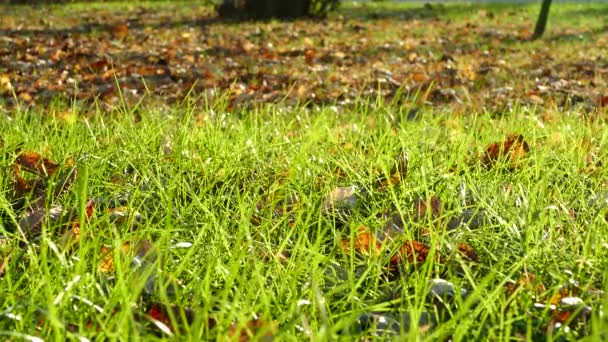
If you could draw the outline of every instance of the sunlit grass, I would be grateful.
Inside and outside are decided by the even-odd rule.
[[[234,321],[243,324],[254,317],[262,318],[281,339],[330,340],[349,333],[359,315],[369,312],[409,313],[414,318],[434,311],[428,296],[428,280],[441,277],[470,294],[451,303],[452,317],[423,333],[413,323],[401,333],[444,339],[504,339],[520,334],[535,336],[550,319],[551,312],[530,312],[535,301],[548,300],[525,293],[508,301],[504,284],[520,279],[522,272],[534,273],[551,294],[572,279],[579,282],[581,289],[606,289],[603,271],[606,265],[605,174],[600,167],[589,174],[586,156],[594,152],[602,160],[608,137],[600,121],[590,121],[574,113],[556,113],[552,121],[545,121],[531,108],[520,107],[499,119],[485,114],[458,116],[422,109],[417,120],[407,120],[409,109],[380,104],[364,104],[354,109],[287,109],[276,107],[232,113],[223,112],[221,105],[205,109],[139,110],[137,114],[98,115],[70,123],[36,113],[16,113],[4,119],[2,163],[6,170],[2,185],[4,215],[2,248],[5,254],[13,248],[24,255],[11,260],[1,281],[2,315],[0,330],[44,337],[65,335],[121,337],[152,333],[141,312],[145,283],[151,273],[178,281],[176,294],[168,294],[160,281],[151,296],[153,300],[193,308],[198,318],[182,332],[194,338],[224,336]],[[91,197],[104,204],[122,197],[129,212],[142,214],[139,222],[132,216],[124,223],[112,223],[106,209],[99,209],[83,230],[78,249],[66,251],[50,233],[35,247],[16,247],[19,237],[11,223],[20,218],[9,207],[11,195],[11,169],[17,145],[24,151],[36,151],[59,162],[74,155],[81,177],[70,191],[57,201],[67,208],[81,206]],[[398,241],[418,238],[422,228],[429,229],[424,241],[463,270],[432,261],[387,278],[384,255],[369,258],[345,253],[337,246],[362,225],[379,232],[385,224],[384,211],[402,213],[407,226]],[[143,273],[130,268],[132,255],[115,253],[116,273],[109,275],[99,271],[102,244],[119,249],[123,241],[151,240],[160,258]],[[488,144],[504,140],[509,133],[523,134],[532,150],[514,169],[501,164],[485,170],[477,160]],[[361,190],[358,205],[345,225],[338,225],[322,212],[323,202],[333,187],[355,185]],[[399,184],[382,191],[374,186],[376,178],[391,171],[394,156],[403,151],[409,155],[408,173]],[[489,222],[476,229],[445,230],[448,220],[468,208],[484,212]],[[414,200],[426,196],[440,197],[444,208],[439,218],[417,221],[412,217]],[[580,294],[593,309],[591,326],[576,333],[601,333],[601,297]],[[452,250],[463,241],[478,249],[479,265],[462,262]],[[345,272],[339,279],[328,276],[335,267]],[[293,208],[286,207],[288,197],[298,198]],[[100,311],[75,298],[83,298],[100,307]],[[218,321],[215,329],[208,329],[208,318]]]
[[[70,107],[59,101],[46,110],[19,105],[0,118],[0,163],[4,173],[0,180],[0,262],[7,261],[0,282],[0,337],[54,339],[75,338],[148,339],[179,335],[188,340],[226,339],[228,333],[258,317],[277,340],[349,340],[382,335],[373,324],[362,324],[363,317],[408,318],[409,322],[385,332],[414,340],[606,339],[604,309],[606,297],[608,182],[605,168],[608,137],[601,108],[549,105],[538,107],[516,103],[503,111],[476,108],[466,113],[425,105],[415,96],[387,101],[358,98],[352,104],[230,106],[230,95],[221,95],[209,103],[195,93],[171,107],[146,95],[138,106],[119,100],[115,106]],[[68,192],[44,206],[78,210],[82,227],[78,245],[69,249],[56,233],[61,224],[44,224],[41,241],[27,245],[16,227],[26,208],[13,209],[14,161],[22,151],[34,151],[63,165],[72,157],[80,175]],[[512,5],[438,5],[369,3],[361,12],[353,10],[364,5],[347,4],[332,24],[361,14],[393,18],[370,36],[395,45],[409,37],[452,37],[454,26],[431,25],[436,15],[445,23],[452,18],[463,28],[471,14],[478,24],[514,37],[536,20],[537,3],[513,15]],[[602,57],[588,36],[603,25],[599,14],[605,6],[555,5],[545,41],[504,40],[516,48],[505,63],[527,67],[536,50],[553,51],[555,64],[583,53],[589,60]],[[553,331],[552,299],[563,285],[577,283],[578,291],[566,295],[581,298],[592,310],[587,320],[572,319]],[[361,225],[381,237],[391,213],[403,217],[403,232],[392,235],[381,253],[364,256],[352,250]],[[531,150],[515,162],[500,160],[490,167],[480,163],[489,144],[503,141],[511,134],[522,134]],[[421,265],[400,264],[401,269],[389,269],[387,265],[406,240],[419,240],[432,248],[431,256]],[[179,311],[165,323],[176,328],[169,334],[153,324],[146,306],[154,302],[193,310],[195,314],[189,325],[182,322]],[[334,188],[355,186],[355,204],[344,223],[339,215],[328,215],[325,203]],[[453,283],[456,294],[444,308],[429,296],[431,280],[437,277]],[[258,25],[265,25],[269,34],[289,34],[278,21],[265,23],[219,24],[209,30],[251,31]],[[126,241],[134,245],[143,240],[152,242],[155,252],[139,268],[132,264],[138,249],[122,252]],[[379,180],[390,176],[397,157],[406,154],[409,163],[398,184],[381,189]],[[58,17],[70,17],[84,9],[101,10],[105,5],[73,5],[49,8]],[[417,217],[416,203],[434,198],[442,202],[440,214]],[[456,251],[462,242],[477,250],[480,262],[468,262]],[[447,228],[465,214],[483,221],[476,227]],[[520,286],[512,296],[507,287],[523,282],[524,274],[534,274],[537,282]],[[98,206],[90,221],[84,220],[85,207],[93,198]],[[479,50],[492,43],[472,35],[467,42]],[[420,22],[390,17],[401,9],[404,15],[422,15]],[[135,6],[171,10],[180,4],[139,4]],[[303,34],[290,48],[303,49],[311,41]],[[521,79],[497,79],[497,86],[514,85]],[[421,51],[440,58],[438,45]],[[339,37],[328,36],[327,43],[349,44]],[[104,262],[110,255],[115,269],[109,272]],[[179,9],[192,17],[190,4]],[[133,5],[112,4],[112,11]],[[264,41],[266,37],[253,35],[248,39]],[[60,20],[55,27],[72,27]],[[293,61],[305,65],[305,57]]]

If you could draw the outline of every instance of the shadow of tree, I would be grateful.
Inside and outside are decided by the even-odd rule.
[[[117,20],[106,20],[106,18],[100,18],[92,14],[85,14],[80,17],[80,22],[72,26],[64,28],[54,28],[50,27],[37,29],[21,29],[23,28],[10,29],[4,28],[0,29],[0,35],[12,36],[17,35],[22,35],[29,36],[34,35],[49,36],[64,36],[72,34],[89,34],[96,32],[111,31],[117,24]],[[212,15],[204,16],[194,19],[184,19],[180,18],[173,20],[167,20],[148,22],[145,17],[150,13],[142,7],[137,11],[130,13],[128,17],[123,18],[130,29],[138,30],[147,27],[154,29],[173,29],[181,27],[196,27],[203,28],[209,25],[220,23],[231,23],[232,21],[222,19]],[[40,10],[45,11],[45,8],[52,9],[61,5],[39,5]],[[0,6],[5,8],[16,10],[22,9],[23,6]],[[11,15],[10,12],[5,14]]]
[[[357,6],[350,7],[344,13],[345,16],[352,19],[365,20],[389,19],[408,20],[429,20],[439,18],[443,16],[451,16],[455,14],[460,14],[471,11],[472,7],[466,4],[452,4],[448,6],[440,3],[436,4],[427,3],[419,5],[417,4],[408,8],[385,6],[371,6],[364,4]]]

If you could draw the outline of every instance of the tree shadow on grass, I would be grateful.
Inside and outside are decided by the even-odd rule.
[[[210,11],[207,15],[202,15],[194,19],[190,18],[179,18],[168,20],[149,20],[149,16],[155,14],[164,12],[168,12],[172,9],[163,8],[156,10],[144,7],[139,7],[130,11],[124,11],[128,14],[123,17],[113,17],[109,19],[98,12],[83,11],[79,17],[79,21],[70,27],[60,28],[52,28],[52,27],[29,29],[15,28],[4,28],[0,29],[0,35],[7,36],[13,36],[17,35],[26,36],[60,37],[75,34],[90,34],[96,32],[109,32],[118,24],[124,23],[128,25],[129,29],[138,30],[148,27],[156,30],[169,29],[175,29],[181,27],[192,27],[203,28],[210,25],[227,22],[227,21],[217,17]],[[39,5],[35,7],[18,5],[0,5],[0,11],[4,12],[4,16],[18,16],[21,11],[33,11],[40,12],[42,7],[50,11],[69,4],[56,4],[54,5]],[[110,8],[100,12],[108,14],[119,10]]]
[[[443,4],[435,4],[427,3],[404,8],[401,6],[397,7],[385,6],[372,6],[365,4],[350,7],[342,12],[344,16],[351,19],[366,20],[371,21],[381,19],[395,19],[407,21],[410,20],[431,20],[453,15],[471,12],[473,9],[472,5],[462,4],[451,4],[447,6]],[[474,7],[477,11],[480,7]]]

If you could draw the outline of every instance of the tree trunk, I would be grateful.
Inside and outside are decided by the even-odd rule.
[[[541,7],[541,10],[537,21],[532,39],[534,40],[539,38],[544,34],[548,18],[550,7],[552,0],[543,0]]]

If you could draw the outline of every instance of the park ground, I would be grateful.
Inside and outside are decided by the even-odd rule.
[[[608,189],[606,120],[608,113],[608,4],[554,4],[545,37],[530,42],[538,4],[497,4],[349,3],[325,20],[242,22],[218,20],[212,9],[190,1],[0,7],[0,159],[3,175],[0,182],[0,337],[13,340],[177,338],[187,340],[359,340],[393,338],[440,340],[605,340],[608,279]]]

